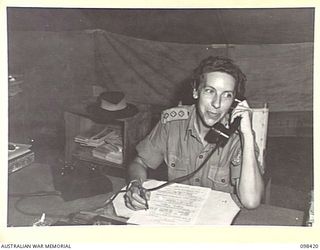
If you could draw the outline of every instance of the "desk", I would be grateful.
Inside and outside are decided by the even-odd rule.
[[[267,226],[265,225],[272,226],[303,226],[304,212],[302,211],[291,209],[274,206],[262,204],[256,209],[252,210],[242,209],[235,218],[232,225],[261,225]],[[117,217],[114,211],[111,207],[100,209],[96,212],[101,216],[122,223],[126,222],[125,218]]]
[[[234,221],[233,220],[233,225],[267,225],[288,226],[303,226],[304,212],[297,210],[279,207],[263,204],[261,204],[257,209],[251,210],[242,209],[236,217]]]
[[[30,212],[39,212],[39,216],[26,216],[15,210],[14,203],[17,198],[12,197],[8,199],[8,225],[21,226],[32,225],[33,222],[38,219],[42,212],[67,215],[76,211],[82,210],[87,211],[93,206],[101,204],[108,198],[112,196],[111,192],[108,196],[102,195],[66,202],[59,197],[52,196],[39,199],[26,199],[23,204],[22,210],[26,209]],[[301,211],[263,204],[254,210],[241,210],[234,220],[233,225],[268,225],[291,226],[299,226],[303,225],[303,221],[304,213]],[[53,191],[54,189],[50,166],[46,164],[33,163],[27,168],[22,169],[15,174],[9,176],[8,187],[10,193],[26,193],[44,190]],[[110,207],[102,210],[100,214],[110,218],[111,215],[118,221],[126,222],[123,218],[116,217],[111,205]],[[124,179],[123,183],[119,183],[115,188],[116,191],[124,185]],[[115,180],[119,182],[119,178]]]

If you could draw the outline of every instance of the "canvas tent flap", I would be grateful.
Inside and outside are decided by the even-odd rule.
[[[175,98],[179,98],[177,91],[185,81],[187,89],[192,84],[185,79],[190,79],[193,70],[201,59],[212,54],[215,55],[225,55],[225,48],[214,49],[204,45],[191,45],[160,42],[138,39],[115,34],[103,31],[97,31],[95,36],[96,54],[96,62],[98,83],[110,90],[121,90],[127,93],[128,98],[134,101],[163,105],[172,105],[179,102]]]
[[[253,102],[268,102],[271,110],[275,111],[306,110],[312,110],[312,63],[313,43],[269,45],[234,45],[230,46],[224,45],[195,45],[159,42],[133,38],[98,30],[95,33],[96,63],[98,83],[110,90],[120,90],[125,91],[131,100],[141,102],[164,105],[172,105],[177,104],[179,99],[183,98],[182,92],[190,91],[191,81],[190,77],[193,70],[204,57],[211,56],[228,56],[233,58],[247,76],[247,98]]]
[[[18,137],[17,130],[30,139],[35,135],[26,135],[27,131],[38,134],[51,128],[64,130],[63,112],[71,106],[93,96],[93,86],[99,85],[109,90],[120,90],[126,93],[127,101],[155,104],[155,112],[167,107],[176,105],[179,100],[191,100],[190,77],[193,70],[203,58],[210,56],[225,55],[235,60],[248,77],[246,96],[250,104],[260,103],[269,103],[271,121],[275,121],[277,134],[287,134],[289,123],[293,129],[291,135],[304,129],[296,129],[297,124],[302,124],[312,134],[313,86],[314,8],[258,9],[186,9],[182,10],[132,9],[19,8],[8,7],[7,11],[8,31],[8,74],[23,75],[23,81],[20,85],[18,95],[9,97],[9,133]]]
[[[57,108],[63,108],[69,105],[72,101],[76,102],[91,95],[92,85],[99,85],[104,87],[108,90],[120,90],[126,93],[128,100],[133,101],[168,106],[176,105],[183,94],[190,92],[190,77],[193,70],[202,59],[210,55],[228,55],[240,66],[248,78],[246,96],[251,102],[268,102],[271,111],[295,111],[312,110],[312,93],[313,43],[254,45],[234,45],[227,47],[227,45],[207,45],[187,44],[160,42],[134,38],[116,34],[101,30],[88,30],[80,32],[11,32],[9,43],[9,71],[23,73],[25,78],[24,90],[29,101],[36,109],[46,105],[51,108],[57,103]]]

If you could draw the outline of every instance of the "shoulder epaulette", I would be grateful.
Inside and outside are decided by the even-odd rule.
[[[179,107],[176,107],[164,110],[161,115],[161,122],[164,124],[171,121],[180,120],[184,120],[188,118],[189,116],[189,110],[185,107],[181,106],[177,106]]]

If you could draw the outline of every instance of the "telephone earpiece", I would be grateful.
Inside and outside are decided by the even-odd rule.
[[[233,122],[230,126],[231,127],[227,128],[223,125],[220,123],[215,124],[210,130],[207,134],[204,139],[209,143],[214,143],[219,145],[220,146],[224,146],[227,142],[233,133],[238,129],[240,125],[241,117],[236,117]]]
[[[229,128],[226,128],[223,124],[219,123],[217,123],[211,127],[211,128],[207,134],[204,139],[209,143],[212,143],[219,144],[219,146],[224,146],[227,142],[233,133],[235,133],[238,128],[239,128],[241,120],[241,117],[236,117],[233,122],[229,125]],[[231,113],[234,108],[241,102],[246,99],[244,97],[240,98],[236,97],[229,111],[231,115]]]

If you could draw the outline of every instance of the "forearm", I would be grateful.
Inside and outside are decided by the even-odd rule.
[[[148,192],[142,188],[142,183],[146,180],[147,176],[147,168],[143,163],[139,157],[136,157],[133,162],[129,165],[128,170],[128,182],[132,182],[128,186],[126,192],[125,196],[124,194],[125,203],[127,207],[133,210],[148,209],[148,200],[150,197],[150,192]]]
[[[128,170],[128,181],[137,180],[141,180],[142,182],[146,180],[147,178],[147,169],[144,165],[140,158],[138,157],[136,157],[133,162],[129,165]]]
[[[258,162],[255,153],[254,138],[253,134],[242,135],[243,150],[242,157],[242,165],[241,172],[237,187],[238,195],[242,204],[247,208],[255,208],[259,206],[264,192],[264,187],[262,175],[260,170],[258,166]]]

